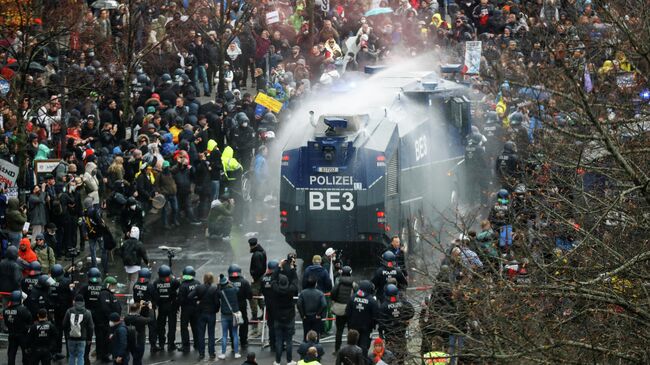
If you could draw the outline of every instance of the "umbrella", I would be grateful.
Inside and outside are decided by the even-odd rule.
[[[115,0],[97,0],[91,4],[91,7],[97,9],[117,9],[120,4]]]
[[[363,15],[366,17],[378,15],[384,14],[393,13],[393,11],[392,9],[387,7],[382,7],[384,8],[375,8],[368,11]]]
[[[28,69],[28,71],[39,72],[43,72],[47,71],[45,69],[40,63],[36,62],[30,62]],[[19,62],[15,62],[8,65],[6,66],[9,68],[13,70],[17,70],[21,67],[20,66]]]

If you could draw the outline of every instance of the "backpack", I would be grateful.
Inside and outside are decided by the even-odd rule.
[[[63,213],[63,206],[62,206],[60,198],[61,194],[56,194],[58,195],[55,195],[51,203],[51,207],[53,215],[58,216],[62,215]]]
[[[125,266],[131,266],[136,264],[138,258],[137,255],[137,243],[130,239],[125,241],[121,249],[121,254]]]
[[[134,353],[137,351],[139,343],[138,342],[138,336],[136,327],[133,325],[128,325],[127,328],[127,348],[129,352]]]
[[[70,328],[69,337],[72,338],[81,338],[82,336],[82,330],[81,325],[84,319],[84,314],[75,313],[71,313],[70,318]]]

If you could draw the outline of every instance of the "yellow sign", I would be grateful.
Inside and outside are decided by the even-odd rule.
[[[259,92],[256,97],[255,100],[256,103],[261,105],[276,113],[280,112],[282,108],[283,104],[279,101],[261,92]]]

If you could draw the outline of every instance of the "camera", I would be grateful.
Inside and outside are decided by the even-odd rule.
[[[65,254],[67,258],[75,258],[80,254],[80,250],[79,249],[75,247],[70,247],[72,248],[68,248]]]

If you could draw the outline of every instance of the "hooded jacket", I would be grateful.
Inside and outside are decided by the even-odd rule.
[[[176,151],[176,147],[173,142],[173,137],[172,133],[166,133],[164,134],[163,135],[163,142],[161,148],[161,152],[162,156],[166,156],[171,155]]]
[[[221,159],[224,172],[228,180],[236,180],[235,171],[242,170],[242,166],[234,157],[234,151],[229,145],[223,151]]]
[[[6,250],[6,256],[0,263],[0,292],[11,292],[20,288],[20,281],[22,277],[22,271],[20,265],[16,262],[18,255],[15,245]]]
[[[18,198],[13,197],[8,199],[8,205],[5,217],[7,228],[10,232],[21,232],[27,219],[26,213],[22,212],[19,207],[20,203]]]
[[[88,196],[92,198],[94,204],[100,204],[99,195],[99,181],[95,174],[94,176],[92,172],[97,170],[97,165],[93,162],[88,162],[85,167],[85,172],[82,179],[83,179],[85,190]]]
[[[330,292],[332,289],[332,283],[328,272],[325,268],[320,265],[313,264],[307,267],[304,272],[303,277],[302,284],[303,288],[307,286],[307,281],[310,276],[314,277],[317,283],[316,288],[324,292]]]
[[[295,312],[294,298],[298,293],[298,289],[296,281],[289,280],[287,276],[276,272],[272,281],[272,303],[274,320],[289,324],[294,324]]]
[[[36,253],[32,250],[31,245],[29,238],[22,238],[20,242],[20,246],[18,254],[21,259],[27,263],[30,263],[38,260]]]
[[[68,335],[68,338],[75,340],[82,340],[91,341],[94,331],[94,324],[92,316],[90,311],[84,307],[84,302],[75,302],[73,307],[69,308],[66,312],[64,317],[63,324],[64,333]],[[69,337],[71,328],[71,323],[70,318],[74,313],[74,315],[83,316],[80,318],[81,330],[81,337],[77,338],[73,338]]]
[[[250,265],[250,273],[253,280],[255,282],[259,281],[266,271],[267,260],[267,256],[265,251],[261,245],[257,244],[249,250],[252,253]]]

